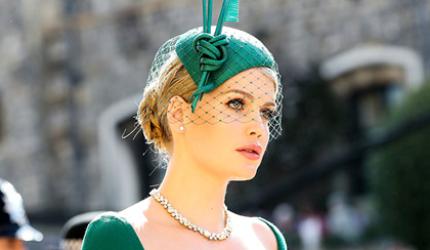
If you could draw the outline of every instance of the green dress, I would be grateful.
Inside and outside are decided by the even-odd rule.
[[[86,231],[83,242],[82,250],[145,250],[132,226],[122,217],[118,213],[112,212],[107,212],[97,218],[90,223]],[[286,242],[282,234],[276,226],[262,217],[257,217],[268,225],[275,235],[277,242],[278,250],[287,250]]]

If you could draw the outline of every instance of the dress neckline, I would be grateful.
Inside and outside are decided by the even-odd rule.
[[[133,236],[139,243],[140,250],[145,250],[144,247],[143,243],[140,238],[136,231],[131,224],[125,217],[125,216],[120,215],[118,212],[112,212],[111,215],[112,216],[116,217],[121,220],[126,224],[128,228],[131,232]],[[282,241],[283,240],[279,238],[282,236],[278,235],[281,232],[277,232],[274,227],[270,222],[265,219],[261,217],[255,217],[259,219],[269,226],[269,227],[275,235],[275,237],[277,241],[277,249],[286,249],[284,250],[288,249],[283,247],[280,248],[280,241]]]

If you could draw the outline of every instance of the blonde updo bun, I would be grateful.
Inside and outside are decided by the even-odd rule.
[[[167,114],[168,104],[170,99],[175,96],[181,96],[187,103],[191,103],[191,98],[193,93],[197,88],[197,87],[181,62],[177,56],[173,55],[164,65],[159,78],[148,83],[144,90],[142,99],[141,99],[137,113],[137,120],[144,134],[147,144],[152,144],[159,153],[168,153],[172,137],[171,131],[168,125]]]

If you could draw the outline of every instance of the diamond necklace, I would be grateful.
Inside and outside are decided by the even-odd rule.
[[[164,207],[171,216],[181,224],[192,231],[200,233],[203,236],[210,240],[223,240],[227,239],[230,235],[232,230],[231,225],[230,218],[228,215],[227,205],[224,205],[224,212],[226,220],[225,227],[222,232],[218,233],[212,233],[205,229],[192,223],[175,209],[166,198],[161,195],[158,189],[152,189],[150,193],[151,197],[152,197]]]

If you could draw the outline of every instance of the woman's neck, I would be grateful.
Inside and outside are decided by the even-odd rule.
[[[187,163],[186,165],[174,159],[171,159],[165,176],[159,188],[161,194],[171,203],[174,208],[191,222],[212,232],[221,232],[225,226],[224,221],[225,217],[224,212],[224,203],[226,191],[228,184],[228,180],[217,177],[206,171],[200,166],[196,166]]]

